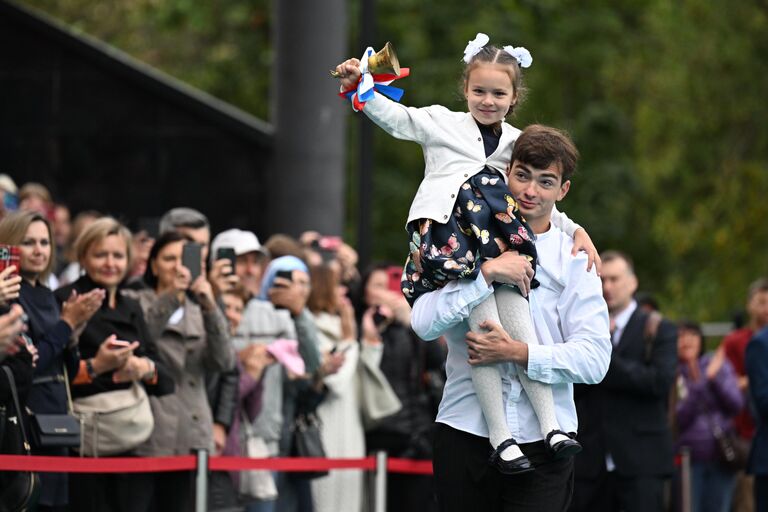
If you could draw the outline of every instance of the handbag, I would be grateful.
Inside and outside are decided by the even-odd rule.
[[[734,431],[724,431],[717,423],[712,420],[711,410],[705,399],[700,406],[706,416],[716,443],[720,463],[726,468],[735,471],[744,470],[747,466],[749,451],[749,442],[741,439]]]
[[[0,453],[8,455],[31,455],[31,448],[27,437],[22,413],[15,384],[15,380],[11,371],[7,366],[2,366],[3,371],[9,383],[15,413],[10,412],[6,406],[0,406]],[[19,512],[27,510],[34,501],[40,487],[39,477],[36,472],[18,471],[2,471],[0,475],[0,512]]]
[[[735,432],[729,431],[723,431],[720,427],[710,420],[712,427],[713,435],[716,441],[720,463],[727,468],[735,471],[744,470],[747,466],[749,451],[749,442],[738,436]]]
[[[133,382],[130,388],[99,393],[85,397],[78,398],[73,401],[73,410],[81,423],[81,443],[78,451],[85,456],[94,457],[124,453],[137,447],[149,438],[154,428],[154,420],[148,396],[141,383]]]
[[[67,395],[68,414],[33,414],[30,418],[33,445],[39,448],[61,447],[74,448],[79,447],[81,440],[80,423],[71,413],[73,408],[66,365],[63,370],[64,375],[53,378],[45,377],[41,380],[33,380],[33,385],[54,380],[63,379]]]
[[[366,431],[372,428],[383,419],[396,413],[401,410],[402,404],[392,388],[386,377],[378,366],[361,354],[357,369],[357,373],[360,391],[360,403],[363,422]]]
[[[245,470],[240,472],[239,490],[241,494],[263,500],[272,500],[277,498],[278,493],[272,472],[268,470]],[[269,457],[269,452],[265,442],[260,436],[256,435],[250,422],[245,413],[243,412],[241,422],[243,429],[243,450],[245,455],[250,458],[257,458],[261,459]]]
[[[325,458],[326,454],[320,433],[320,422],[315,413],[298,413],[291,428],[292,432],[290,453],[292,457],[313,458]],[[307,479],[312,479],[322,477],[328,475],[328,470],[324,471],[311,471],[294,473],[295,477]]]

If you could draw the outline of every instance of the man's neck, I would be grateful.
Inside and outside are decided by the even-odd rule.
[[[535,219],[526,219],[531,229],[536,235],[540,234],[545,233],[550,230],[551,222],[551,210],[548,216]]]

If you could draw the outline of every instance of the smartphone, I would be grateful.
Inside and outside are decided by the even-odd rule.
[[[388,289],[394,292],[398,293],[402,293],[402,281],[403,271],[402,267],[396,266],[389,266],[386,271],[388,278]]]
[[[224,259],[229,260],[232,269],[231,273],[235,273],[236,255],[234,247],[221,247],[217,249],[215,257],[217,261]]]
[[[195,242],[186,242],[183,247],[182,258],[182,264],[190,271],[191,277],[190,283],[194,282],[202,273],[202,245]]]
[[[388,319],[386,316],[381,313],[379,308],[377,306],[377,308],[373,315],[373,320],[375,327],[379,327],[385,323]]]
[[[343,243],[341,237],[335,236],[324,236],[318,239],[318,247],[323,250],[336,252]]]
[[[4,270],[8,267],[12,265],[16,266],[16,271],[13,273],[18,273],[20,266],[20,249],[18,246],[8,245],[0,245],[0,271]]]
[[[311,247],[320,254],[323,263],[328,263],[335,260],[337,255],[337,250],[342,242],[340,237],[330,236],[324,236],[312,242]]]
[[[276,277],[280,277],[286,279],[290,281],[293,281],[292,277],[293,273],[293,271],[289,270],[282,270],[276,272]],[[278,286],[280,285],[275,285]]]

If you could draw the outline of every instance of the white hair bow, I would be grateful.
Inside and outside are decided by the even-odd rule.
[[[526,48],[522,47],[518,47],[516,48],[510,45],[508,46],[504,46],[503,49],[518,61],[520,67],[524,68],[528,68],[532,63],[532,57],[530,53]]]
[[[467,46],[465,48],[463,61],[468,64],[475,55],[480,52],[483,47],[489,42],[489,36],[483,33],[478,33],[474,40],[468,42]]]

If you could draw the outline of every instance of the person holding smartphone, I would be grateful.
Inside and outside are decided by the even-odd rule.
[[[11,302],[19,297],[21,286],[21,276],[18,275],[18,269],[13,265],[8,265],[0,271],[0,306],[8,306]]]
[[[104,216],[90,224],[79,237],[75,247],[78,260],[85,273],[77,281],[53,292],[62,305],[74,293],[79,296],[100,289],[105,296],[101,305],[77,335],[81,361],[71,387],[73,401],[112,391],[143,388],[147,394],[157,396],[174,392],[174,382],[163,362],[159,359],[156,346],[147,326],[139,302],[120,293],[128,272],[132,248],[130,231],[115,219]],[[152,474],[70,474],[70,509],[84,512],[117,510],[133,512],[145,512],[150,508]],[[114,456],[135,456],[137,447],[133,447]]]
[[[68,374],[74,376],[78,370],[79,356],[76,348],[70,345],[71,334],[82,327],[100,307],[104,297],[104,290],[95,290],[81,295],[73,294],[60,307],[51,291],[45,284],[55,262],[54,248],[51,225],[44,216],[36,212],[17,211],[9,214],[0,221],[0,244],[6,244],[7,251],[19,254],[15,264],[0,272],[0,277],[11,276],[4,282],[19,283],[4,289],[18,290],[5,296],[24,307],[26,329],[25,338],[31,342],[32,348],[37,354],[35,365],[33,383],[28,396],[27,406],[34,414],[66,414],[68,410],[67,396],[64,381],[64,366],[68,369]],[[67,505],[67,475],[63,473],[41,473],[41,493],[38,510],[44,511]],[[50,448],[38,446],[33,444],[33,455],[68,455],[68,449],[60,447]]]
[[[133,293],[141,305],[150,334],[156,341],[159,359],[170,371],[175,383],[175,392],[161,396],[150,397],[155,423],[153,434],[136,452],[143,456],[162,456],[185,455],[197,449],[213,450],[212,416],[206,393],[205,378],[207,372],[218,372],[232,369],[235,364],[235,354],[228,335],[226,319],[215,301],[211,285],[202,269],[201,246],[174,230],[160,235],[150,251],[144,281],[150,288]],[[194,508],[194,480],[191,471],[154,474],[154,506],[156,510],[185,512]]]

